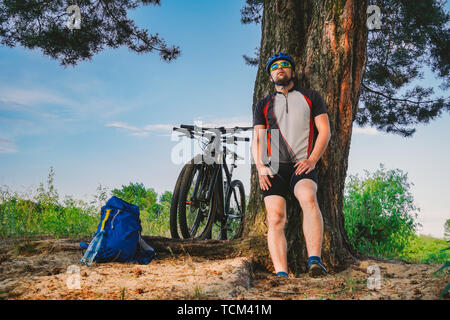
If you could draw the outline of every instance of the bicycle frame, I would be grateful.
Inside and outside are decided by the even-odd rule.
[[[229,218],[243,218],[243,211],[241,207],[242,201],[238,201],[238,194],[234,186],[234,180],[232,180],[233,171],[236,166],[235,161],[242,158],[233,151],[227,148],[226,144],[236,144],[237,141],[250,141],[250,138],[236,136],[233,134],[243,131],[251,130],[253,127],[240,127],[228,128],[220,127],[214,128],[198,127],[190,125],[180,125],[179,129],[175,126],[172,130],[181,132],[190,139],[196,139],[201,138],[203,152],[195,156],[188,165],[190,164],[196,167],[190,169],[191,176],[183,179],[189,179],[182,185],[189,185],[192,191],[185,190],[185,202],[197,211],[193,223],[191,227],[187,226],[185,220],[183,223],[183,237],[188,237],[184,233],[189,233],[189,235],[195,235],[200,224],[206,216],[209,227],[205,226],[205,228],[212,228],[212,224],[220,222],[220,232],[222,233]],[[237,213],[233,212],[236,205],[230,206],[230,199],[233,196],[237,206]],[[226,159],[228,155],[232,156],[231,168],[229,168]],[[178,213],[172,209],[171,204],[171,224],[173,219],[172,215]],[[187,219],[183,210],[183,219]],[[208,229],[203,229],[202,238],[204,233]],[[239,193],[242,199],[243,191]],[[241,181],[237,181],[242,185]]]
[[[226,161],[227,150],[226,146],[222,146],[222,150],[215,156],[214,143],[214,135],[208,147],[202,156],[210,161],[213,160],[213,164],[214,168],[212,177],[209,182],[208,191],[206,197],[203,199],[198,199],[197,195],[199,184],[204,178],[205,170],[200,171],[199,177],[196,181],[190,201],[194,202],[199,200],[208,203],[213,194],[213,189],[216,183],[220,185],[218,192],[218,212],[216,212],[216,217],[220,219],[227,215],[225,205],[225,197],[228,193],[231,185],[232,175],[233,170],[235,167],[235,156],[233,159],[230,170],[228,169],[228,165]],[[223,171],[225,171],[226,183],[224,186],[223,176]],[[204,160],[201,165],[202,165],[202,170],[206,164]]]

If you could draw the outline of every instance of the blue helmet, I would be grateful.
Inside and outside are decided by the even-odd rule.
[[[292,65],[292,66],[295,71],[295,64],[293,59],[291,56],[281,52],[277,53],[276,53],[269,58],[266,64],[266,70],[269,75],[270,75],[270,66],[276,61],[281,60],[285,60],[289,61]]]

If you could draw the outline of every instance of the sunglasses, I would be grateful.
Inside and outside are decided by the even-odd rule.
[[[274,71],[282,67],[283,68],[292,68],[292,66],[290,62],[284,60],[282,61],[278,61],[272,64],[270,68],[270,71]]]

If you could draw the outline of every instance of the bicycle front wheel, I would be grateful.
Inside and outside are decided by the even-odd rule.
[[[183,238],[192,238],[205,239],[209,236],[215,215],[217,203],[216,198],[217,192],[214,191],[209,200],[206,199],[208,195],[208,187],[213,175],[213,167],[204,163],[200,164],[188,164],[185,169],[180,188],[178,208],[180,232]]]
[[[239,238],[242,234],[243,230],[245,214],[246,214],[246,206],[244,186],[240,180],[233,180],[230,185],[230,187],[226,197],[225,215],[222,223],[221,234],[220,238],[223,240]]]

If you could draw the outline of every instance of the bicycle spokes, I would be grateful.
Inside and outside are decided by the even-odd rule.
[[[208,190],[211,174],[211,166],[201,165],[190,165],[187,171],[188,176],[184,178],[184,183],[182,186],[182,195],[180,199],[183,203],[180,207],[180,226],[184,238],[200,238],[204,239],[207,235],[212,224],[214,217],[210,215],[215,213],[215,209],[212,208],[213,202],[213,197],[208,195]]]
[[[229,192],[227,196],[226,210],[226,214],[222,226],[221,239],[234,239],[238,237],[242,234],[245,214],[245,197],[244,188],[242,182],[238,180],[235,180],[231,183]]]

